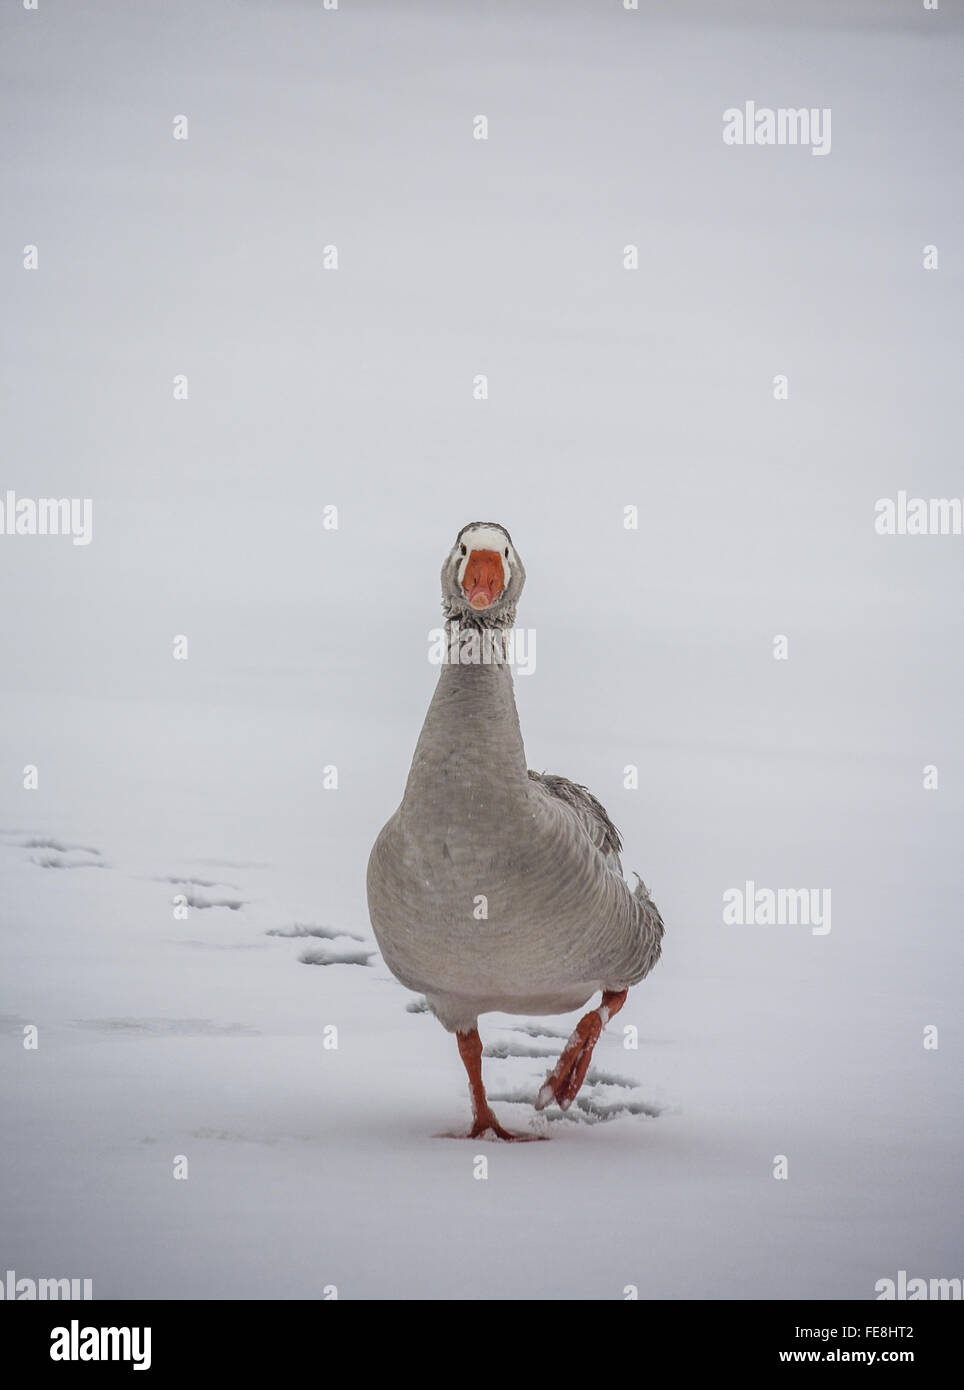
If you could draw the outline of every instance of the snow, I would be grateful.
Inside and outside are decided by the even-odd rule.
[[[878,497],[959,495],[961,13],[894,3],[796,6],[663,6],[658,15],[580,6],[143,5],[4,11],[7,216],[4,485],[21,497],[91,497],[93,540],[0,535],[0,1108],[0,1271],[93,1279],[94,1297],[297,1297],[620,1298],[871,1298],[879,1278],[960,1276],[962,684],[959,538],[875,535]],[[472,1123],[455,1043],[383,967],[368,924],[363,881],[370,844],[398,801],[437,671],[427,660],[441,564],[462,525],[481,515],[507,526],[529,574],[518,623],[538,630],[538,666],[516,689],[529,764],[586,783],[608,808],[667,923],[663,960],[605,1029],[585,1088],[566,1116],[532,1106],[577,1019],[483,1018],[484,1077],[501,1123],[551,1139],[523,1146],[453,1139]],[[833,152],[725,147],[721,112],[744,102],[833,109]],[[722,924],[723,893],[746,884],[833,890],[832,928]],[[41,267],[24,272],[18,250],[36,243]],[[640,245],[640,271],[622,270],[625,244]],[[940,245],[940,271],[920,268],[928,243]],[[476,114],[489,115],[489,141],[471,139]],[[773,401],[775,374],[789,375],[789,400]]]

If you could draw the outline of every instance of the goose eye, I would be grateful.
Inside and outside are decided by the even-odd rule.
[[[504,552],[505,557],[508,558],[509,554],[509,550],[507,546]]]
[[[467,552],[466,544],[460,544],[460,555],[465,556]]]

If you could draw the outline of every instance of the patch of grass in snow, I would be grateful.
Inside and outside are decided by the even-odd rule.
[[[622,1114],[641,1115],[654,1119],[662,1113],[661,1108],[652,1102],[628,1099],[603,1101],[580,1093],[576,1098],[571,1108],[564,1113],[554,1106],[542,1112],[549,1121],[569,1120],[589,1124],[607,1122]],[[534,1106],[537,1095],[537,1088],[518,1088],[508,1091],[488,1090],[489,1102]]]
[[[364,942],[365,938],[349,931],[322,925],[304,924],[296,923],[289,926],[267,929],[266,934],[270,936],[293,938],[313,937],[328,940],[334,940],[340,938],[346,938],[360,942]]]
[[[158,1036],[251,1036],[260,1035],[260,1030],[250,1025],[235,1023],[220,1024],[208,1019],[152,1018],[104,1018],[100,1019],[81,1019],[73,1020],[76,1026],[97,1031],[113,1033],[124,1032],[134,1034]]]
[[[575,1108],[578,1112],[578,1117],[589,1123],[607,1122],[623,1114],[640,1115],[656,1119],[662,1112],[661,1108],[651,1102],[639,1101],[601,1101],[580,1094],[575,1100],[572,1109],[565,1113],[572,1118],[578,1118],[572,1113]],[[550,1119],[567,1117],[560,1112],[558,1116],[550,1115]]]
[[[340,964],[370,966],[372,959],[376,953],[374,951],[356,950],[349,948],[334,948],[322,946],[303,952],[299,957],[299,961],[308,965],[317,965],[326,966]]]
[[[499,1059],[516,1058],[524,1058],[555,1059],[558,1055],[558,1049],[554,1047],[539,1047],[511,1041],[505,1042],[500,1041],[486,1044],[483,1049],[483,1057]]]
[[[244,904],[243,899],[215,898],[204,897],[190,892],[184,895],[188,906],[199,909],[205,909],[221,907],[234,911],[239,910]]]
[[[45,855],[43,856],[32,856],[32,862],[43,868],[70,869],[92,867],[103,869],[109,867],[100,859],[69,859],[59,855]]]
[[[635,1079],[599,1070],[591,1065],[583,1084],[590,1087],[596,1085],[621,1087],[625,1089],[635,1089],[638,1084]]]
[[[66,843],[50,838],[35,837],[16,842],[22,847],[29,849],[45,849],[54,851],[59,854],[80,853],[100,858],[101,851],[90,847]]]

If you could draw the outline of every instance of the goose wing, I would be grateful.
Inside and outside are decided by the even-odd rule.
[[[528,775],[544,792],[562,802],[573,811],[589,838],[607,861],[617,872],[622,873],[620,858],[622,843],[619,833],[602,804],[587,788],[564,777],[552,774],[534,772],[530,769]]]
[[[636,874],[636,887],[631,889],[623,880],[620,856],[622,845],[619,833],[602,804],[588,789],[561,776],[536,773],[530,769],[527,774],[544,795],[564,804],[573,818],[599,852],[607,869],[620,878],[624,891],[623,906],[606,928],[607,947],[612,958],[607,977],[614,988],[634,983],[649,973],[660,956],[664,925],[659,911],[642,879]]]

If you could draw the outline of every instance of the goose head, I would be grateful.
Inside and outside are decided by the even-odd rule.
[[[444,612],[448,618],[455,618],[464,626],[509,628],[514,622],[517,602],[525,581],[525,571],[507,530],[495,522],[472,522],[462,528],[442,567],[442,595]]]

